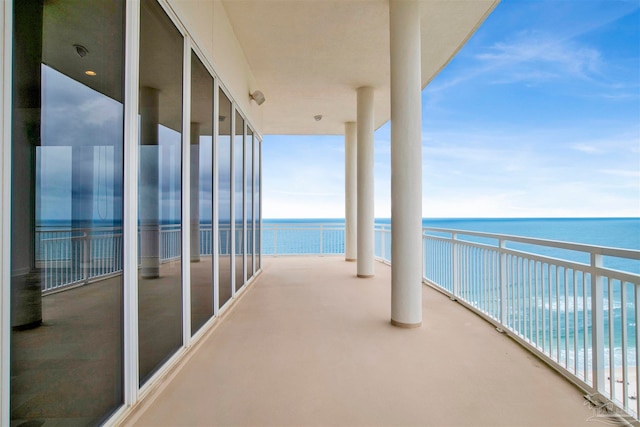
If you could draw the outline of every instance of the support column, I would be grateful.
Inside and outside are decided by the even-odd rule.
[[[140,91],[141,128],[140,130],[141,140],[139,156],[140,160],[139,173],[140,179],[139,192],[140,238],[141,268],[141,275],[145,278],[155,278],[160,276],[160,235],[159,212],[159,141],[158,134],[159,112],[159,90],[144,86]]]
[[[192,122],[190,130],[190,146],[191,150],[190,155],[190,216],[191,223],[190,232],[190,258],[191,262],[200,262],[200,226],[199,203],[200,199],[199,184],[200,173],[199,172],[199,148],[200,124]]]
[[[347,122],[345,125],[345,260],[351,262],[356,261],[357,253],[357,235],[356,231],[357,223],[357,142],[356,122]]]
[[[79,262],[79,271],[73,280],[88,282],[91,272],[91,259],[90,236],[93,225],[94,193],[93,179],[94,161],[94,146],[76,145],[71,147],[72,158],[71,173],[71,188],[72,192],[71,209],[71,226],[73,239],[72,244],[72,262]]]
[[[25,329],[37,327],[42,324],[42,305],[41,270],[36,262],[36,234],[37,160],[37,147],[41,145],[41,81],[43,0],[26,2],[14,2],[14,54],[12,87],[13,101],[12,109],[11,174],[11,303],[11,327],[18,329]]]
[[[374,90],[370,87],[362,87],[357,89],[357,276],[363,278],[374,277],[374,272],[374,103]]]
[[[417,0],[390,0],[391,126],[391,188],[392,210],[392,298],[391,323],[396,326],[411,328],[421,326],[422,319],[422,167],[421,116],[421,65],[419,4]]]

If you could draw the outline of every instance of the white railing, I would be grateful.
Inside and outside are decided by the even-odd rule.
[[[636,420],[640,411],[640,383],[637,379],[637,368],[640,362],[640,308],[640,251],[612,248],[495,234],[442,229],[426,228],[423,233],[424,251],[424,282],[439,289],[492,322],[604,404],[614,404],[617,412]],[[379,229],[376,233],[384,236],[387,232]]]
[[[123,253],[122,228],[97,227],[84,229],[54,228],[41,228],[36,231],[36,266],[42,270],[42,291],[48,292],[71,286],[89,282],[101,278],[122,272]],[[161,225],[160,230],[160,262],[165,263],[181,258],[181,225]],[[212,224],[200,224],[200,256],[212,255]],[[219,231],[219,249],[221,254],[230,254],[231,234],[228,226],[220,226]],[[242,236],[242,230],[236,230],[237,242]],[[240,252],[242,248],[238,246],[236,251]]]
[[[375,258],[384,263],[389,264],[391,263],[391,242],[392,238],[390,225],[386,224],[375,224],[374,235],[374,254]]]
[[[200,246],[199,251],[201,256],[212,255],[212,225],[200,225],[199,232],[199,242]]]
[[[162,225],[160,228],[160,244],[161,252],[160,256],[161,262],[167,262],[181,258],[181,234],[182,230],[180,225]]]
[[[36,234],[36,267],[44,271],[41,277],[43,293],[66,286],[87,283],[91,280],[120,272],[122,268],[122,234],[120,228],[101,227],[90,229],[48,229],[38,230]]]
[[[41,277],[43,293],[50,292],[65,287],[89,282],[101,278],[120,273],[123,267],[123,250],[122,229],[110,227],[98,227],[83,229],[39,229],[36,233],[36,267],[44,271]],[[179,225],[162,225],[160,229],[161,262],[167,262],[179,258],[181,253],[181,230]],[[211,242],[211,227],[204,226],[201,230],[201,246],[210,251],[206,254],[210,254]]]
[[[307,255],[312,254],[316,255],[339,254],[344,254],[344,232],[345,228],[343,224],[320,223],[314,224],[305,223],[303,224],[297,224],[263,223],[261,233],[261,250],[263,255]]]

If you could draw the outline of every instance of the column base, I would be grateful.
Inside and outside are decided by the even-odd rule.
[[[354,258],[345,258],[345,261],[348,262],[355,262],[358,260]]]
[[[392,318],[390,322],[392,326],[409,329],[417,328],[421,327],[422,323],[423,322],[413,323],[405,323],[397,321],[393,319]]]
[[[357,274],[357,277],[360,278],[371,278],[375,276],[372,274]]]
[[[14,330],[23,330],[36,328],[42,324],[42,300],[41,277],[40,271],[34,270],[23,274],[14,274],[11,278],[11,325]]]

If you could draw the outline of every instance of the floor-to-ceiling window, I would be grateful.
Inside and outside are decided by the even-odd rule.
[[[13,52],[11,127],[11,219],[10,344],[10,425],[97,425],[123,407],[126,384],[144,385],[183,344],[183,285],[191,289],[191,330],[194,335],[214,315],[214,275],[218,275],[220,307],[232,298],[234,282],[239,290],[255,272],[259,242],[259,180],[259,138],[237,110],[226,90],[219,90],[219,112],[214,105],[214,79],[205,64],[193,51],[184,56],[185,28],[174,24],[157,0],[140,0],[140,22],[125,24],[127,0],[14,0],[12,6]],[[129,73],[125,84],[125,43],[134,43],[124,35],[129,27],[135,35],[140,25],[139,55],[139,79]],[[183,141],[183,78],[191,79],[190,140]],[[190,282],[183,279],[182,233],[184,224],[190,225]],[[139,80],[137,111],[125,112],[125,86]],[[188,194],[182,194],[183,143],[189,145],[191,174],[188,178]],[[137,187],[137,213],[125,196],[126,182]],[[137,304],[125,308],[127,291],[137,292]],[[218,230],[219,266],[214,264],[214,230]],[[138,259],[122,276],[125,262],[134,256],[137,237]],[[213,200],[214,159],[217,166],[219,186]],[[191,218],[182,218],[183,198],[190,204]],[[124,212],[132,213],[138,222],[123,226]],[[125,122],[139,131],[125,141]],[[138,335],[126,330],[125,319],[137,324]],[[125,342],[133,344],[132,359],[125,360]],[[219,125],[216,152],[220,159],[214,158],[214,124]],[[186,58],[191,60],[191,76],[182,76]],[[128,378],[124,372],[134,372],[137,364],[139,377]],[[218,206],[218,224],[213,224],[214,206]],[[236,252],[232,247],[234,229]]]
[[[139,382],[144,383],[182,344],[181,229],[182,89],[183,38],[159,5],[155,0],[142,0],[140,7],[140,26],[139,155],[138,210],[140,266],[138,278]]]
[[[214,314],[213,301],[213,258],[212,254],[213,208],[212,192],[213,178],[213,159],[212,146],[213,124],[213,79],[195,53],[191,51],[191,97],[190,152],[190,208],[191,222],[190,244],[191,254],[190,258],[191,294],[191,331],[193,335]]]
[[[123,403],[123,282],[122,277],[123,157],[124,1],[19,0],[13,3],[12,171],[11,208],[11,402],[10,409],[11,425],[89,425],[101,422]]]
[[[254,178],[253,157],[254,151],[253,147],[254,135],[250,127],[247,127],[246,150],[246,216],[247,231],[246,244],[246,274],[247,280],[253,276],[254,270],[254,237],[253,233],[255,228],[253,222],[254,215],[253,214],[253,182]]]
[[[231,102],[222,89],[219,89],[219,108],[218,106],[219,134],[217,139],[218,195],[219,257],[218,269],[219,273],[219,304],[221,308],[232,296],[231,271],[231,147],[232,106]]]
[[[244,240],[245,236],[244,223],[245,216],[244,205],[244,195],[245,181],[244,174],[245,156],[244,151],[245,147],[244,140],[244,120],[237,110],[235,116],[235,126],[233,150],[234,174],[234,206],[235,244],[235,290],[238,291],[244,284]]]

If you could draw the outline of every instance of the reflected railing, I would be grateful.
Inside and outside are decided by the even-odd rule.
[[[36,230],[36,267],[42,271],[42,291],[47,293],[68,287],[103,279],[122,272],[123,266],[123,241],[122,227],[68,228],[40,227]],[[165,263],[181,258],[181,226],[178,224],[160,225],[160,262]],[[200,224],[200,256],[211,256],[213,246],[212,235],[213,229],[211,224]],[[219,254],[226,255],[231,254],[231,234],[230,227],[219,227]],[[242,237],[242,231],[236,230],[236,241]],[[236,252],[241,253],[239,246]],[[138,264],[141,260],[139,253]]]

